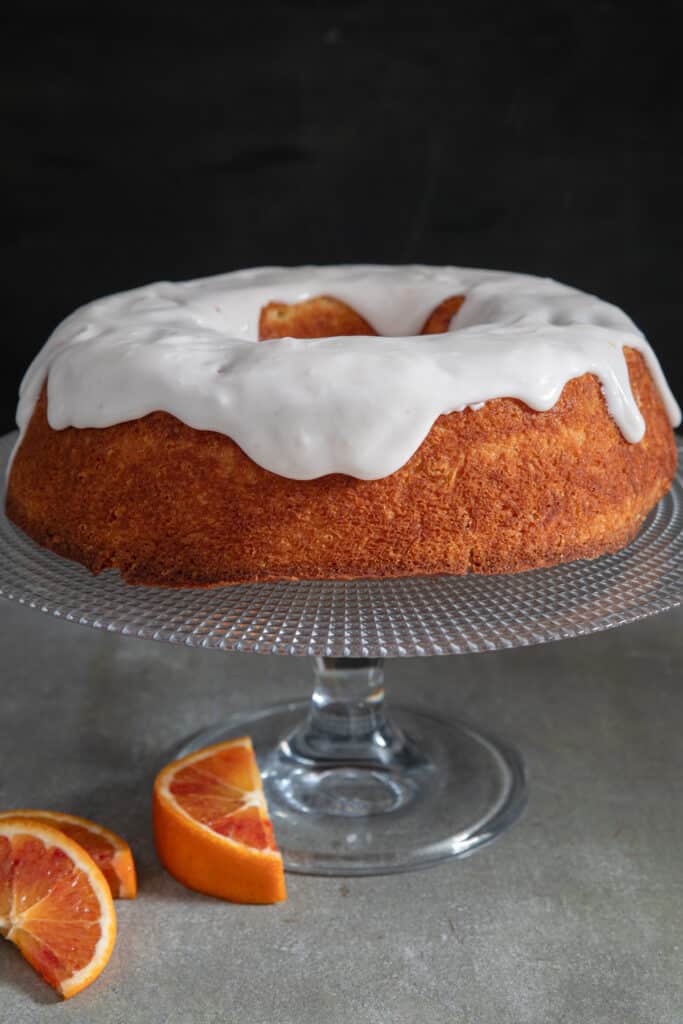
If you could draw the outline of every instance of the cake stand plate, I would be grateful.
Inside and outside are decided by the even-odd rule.
[[[69,621],[130,636],[227,651],[314,656],[316,681],[312,703],[295,703],[264,709],[214,725],[181,746],[181,754],[244,731],[252,734],[278,839],[288,869],[321,874],[366,874],[403,870],[466,854],[494,838],[522,812],[526,791],[522,761],[508,746],[461,723],[448,723],[401,709],[390,720],[383,709],[382,661],[385,657],[457,654],[512,648],[579,636],[626,624],[679,605],[683,597],[683,476],[680,469],[669,494],[662,499],[631,546],[613,555],[515,575],[265,583],[201,590],[176,590],[125,585],[113,570],[94,577],[86,570],[39,547],[0,514],[0,595]],[[17,435],[0,438],[0,463],[5,466]]]

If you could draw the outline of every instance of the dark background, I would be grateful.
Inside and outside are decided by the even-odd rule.
[[[624,306],[653,341],[678,396],[683,396],[683,359],[679,356],[683,161],[681,157],[681,43],[672,3],[627,10],[624,3],[430,4],[262,2],[229,4],[124,3],[26,5],[2,24],[2,189],[3,235],[1,431],[12,426],[17,387],[25,366],[60,318],[90,298],[158,279],[195,277],[251,265],[366,261],[447,263],[512,269],[556,277]]]

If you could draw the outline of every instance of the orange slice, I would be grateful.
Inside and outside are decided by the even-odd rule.
[[[134,861],[130,847],[122,838],[109,830],[84,818],[60,812],[21,809],[0,813],[0,821],[10,817],[30,818],[58,829],[79,844],[91,857],[101,870],[107,880],[114,898],[135,899],[137,892],[137,882]]]
[[[49,825],[23,817],[0,820],[0,934],[14,943],[34,969],[66,999],[80,992],[99,976],[110,958],[116,935],[116,918],[110,890],[105,877],[89,855],[72,839]]]
[[[251,741],[248,737],[213,745],[166,766],[156,778],[153,796],[153,820],[156,845],[161,862],[177,880],[192,889],[235,902],[266,904],[286,899],[282,858],[276,846]]]

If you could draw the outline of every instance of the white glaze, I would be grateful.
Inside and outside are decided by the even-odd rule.
[[[77,310],[57,327],[23,380],[16,420],[23,434],[47,375],[48,381],[48,419],[51,427],[105,427],[164,409],[192,427],[228,434],[258,465],[293,479],[309,479],[338,471],[362,479],[382,478],[398,470],[415,452],[439,415],[476,406],[498,397],[515,397],[538,411],[553,407],[567,381],[590,371],[600,378],[610,413],[629,442],[641,440],[645,427],[630,387],[623,345],[641,350],[660,391],[673,426],[680,422],[680,412],[649,343],[619,308],[549,279],[501,272],[456,268],[356,266],[251,269],[185,283],[160,283],[100,299]],[[268,301],[296,302],[321,294],[333,296],[353,306],[384,337],[344,337],[316,340],[283,339],[257,343],[259,312]],[[446,334],[416,337],[428,314],[444,299],[457,293],[467,296]]]

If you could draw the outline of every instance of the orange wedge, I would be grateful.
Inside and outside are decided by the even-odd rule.
[[[282,858],[276,846],[251,741],[248,737],[216,744],[168,765],[156,777],[153,796],[153,820],[156,845],[161,862],[178,881],[200,892],[235,902],[265,904],[279,902],[286,898]]]
[[[30,818],[58,829],[85,849],[101,870],[110,886],[113,898],[134,899],[137,893],[137,882],[134,862],[130,847],[122,838],[109,830],[84,818],[60,812],[21,809],[12,811],[0,812],[0,822],[9,817]]]
[[[14,943],[34,969],[66,999],[80,992],[99,976],[110,958],[116,935],[116,918],[110,890],[105,877],[89,855],[73,840],[60,831],[39,821],[21,817],[0,820],[0,934]]]

